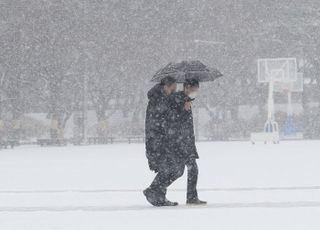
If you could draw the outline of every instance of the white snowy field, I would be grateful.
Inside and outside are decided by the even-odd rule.
[[[156,229],[179,229],[260,230],[264,229],[273,230],[320,229],[320,152],[320,141],[300,141],[298,142],[283,142],[278,145],[253,145],[243,142],[198,143],[200,173],[199,178],[199,194],[201,199],[207,200],[209,204],[203,207],[188,207],[183,205],[185,199],[186,177],[181,178],[169,189],[168,198],[181,203],[182,205],[176,208],[152,208],[145,200],[141,192],[151,181],[154,174],[148,170],[143,144],[120,144],[93,146],[46,147],[26,146],[0,151],[0,230],[57,230]]]

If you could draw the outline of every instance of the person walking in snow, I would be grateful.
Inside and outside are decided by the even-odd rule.
[[[197,188],[198,174],[198,166],[196,161],[199,157],[196,147],[193,122],[192,107],[192,101],[194,100],[199,88],[199,81],[195,79],[187,79],[184,83],[182,91],[174,93],[169,96],[169,110],[167,120],[167,138],[168,142],[167,146],[167,152],[179,162],[178,164],[186,165],[188,170],[187,189],[187,196],[186,203],[193,205],[203,205],[208,202],[202,201],[198,198]]]
[[[179,204],[176,202],[172,202],[166,199],[167,188],[177,179],[183,175],[185,164],[178,163],[170,153],[166,151],[167,137],[166,133],[168,109],[168,98],[176,89],[176,80],[171,77],[167,77],[162,79],[160,84],[155,85],[148,93],[148,98],[149,100],[146,113],[145,129],[146,141],[146,154],[150,170],[156,172],[157,174],[149,187],[143,191],[144,194],[148,202],[155,206],[175,206]]]

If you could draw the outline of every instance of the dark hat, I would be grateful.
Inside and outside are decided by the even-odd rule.
[[[199,81],[196,79],[192,78],[190,79],[186,79],[184,83],[184,87],[188,86],[191,87],[199,87]]]
[[[176,83],[176,79],[170,76],[168,76],[162,79],[161,80],[160,85],[171,85],[175,83]]]

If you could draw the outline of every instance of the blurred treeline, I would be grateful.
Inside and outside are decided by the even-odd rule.
[[[97,129],[105,129],[97,132],[104,136],[108,127],[103,125],[113,114],[121,112],[124,117],[130,116],[132,122],[126,123],[128,132],[136,132],[143,123],[146,101],[146,92],[152,85],[149,80],[154,72],[169,62],[190,59],[198,59],[209,66],[217,67],[224,74],[224,78],[214,83],[203,85],[197,106],[205,109],[211,118],[205,135],[216,135],[217,139],[225,139],[232,135],[247,136],[251,131],[261,129],[265,118],[266,86],[257,83],[256,59],[260,58],[287,57],[296,57],[299,64],[299,71],[304,73],[305,81],[303,94],[294,96],[294,101],[302,106],[304,112],[297,116],[298,125],[308,138],[320,138],[319,104],[320,88],[320,2],[316,0],[227,0],[223,1],[213,0],[181,1],[160,0],[156,1],[138,0],[131,1],[119,0],[1,0],[0,5],[0,110],[1,129],[5,128],[12,133],[22,128],[21,120],[26,113],[45,113],[62,135],[66,124],[75,112],[85,109],[94,110],[98,121]],[[257,115],[248,120],[239,117],[239,106],[257,107]],[[285,97],[278,95],[277,102],[285,103]],[[278,113],[279,120],[284,119],[284,114]]]

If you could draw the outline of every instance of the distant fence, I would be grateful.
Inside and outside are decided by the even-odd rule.
[[[70,144],[77,145],[101,145],[105,144],[124,143],[130,144],[135,143],[145,143],[145,136],[139,135],[130,135],[132,136],[118,137],[109,136],[103,137],[89,137],[84,141],[76,141],[72,138],[41,138],[32,141],[28,140],[6,140],[0,141],[0,148],[5,149],[9,147],[12,148],[16,146],[23,145],[38,145],[42,147],[49,146],[65,146]],[[212,136],[204,136],[196,139],[197,142],[203,142],[222,141],[216,139]],[[230,138],[226,141],[249,141],[249,138]]]

